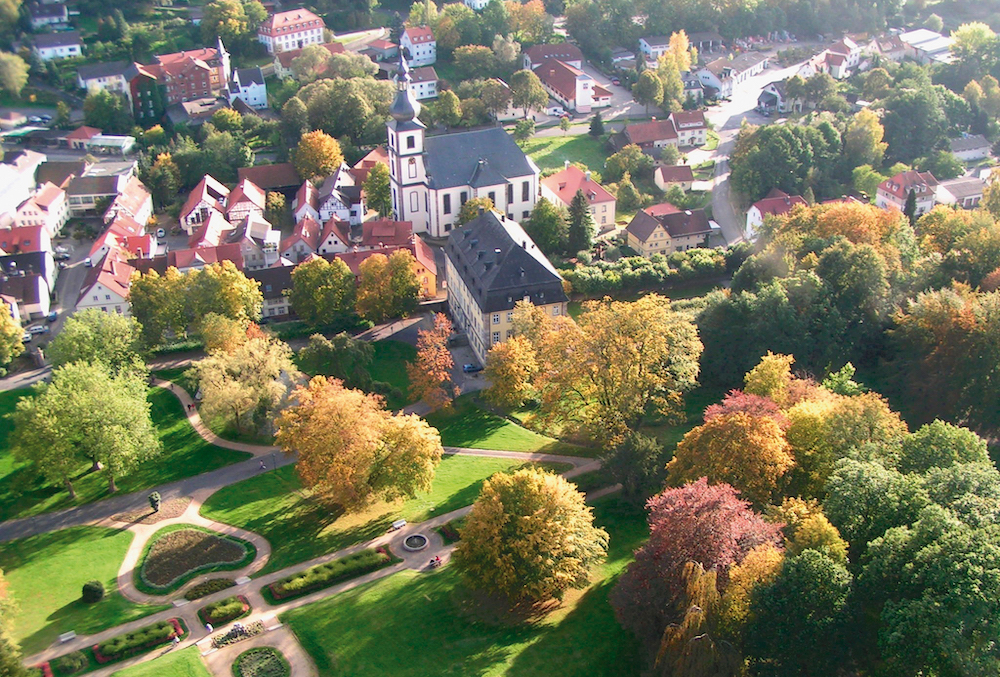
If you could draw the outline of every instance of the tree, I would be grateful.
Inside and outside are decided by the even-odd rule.
[[[259,0],[251,0],[243,3],[244,11],[247,17],[249,30],[254,31],[266,20],[268,15],[267,10]]]
[[[413,257],[408,250],[397,250],[388,258],[382,254],[375,254],[363,260],[359,267],[355,309],[364,318],[377,323],[392,317],[404,316],[414,309],[420,292],[420,286],[413,271]]]
[[[20,650],[6,634],[0,634],[0,673],[6,677],[29,677],[32,673],[23,665]]]
[[[211,119],[211,123],[220,131],[238,132],[243,130],[243,118],[239,112],[230,108],[220,108],[213,113]]]
[[[439,96],[436,109],[438,119],[444,124],[449,127],[458,125],[462,118],[462,112],[461,103],[457,95],[452,90],[444,90]]]
[[[543,253],[549,256],[566,251],[568,243],[568,227],[563,212],[554,205],[547,198],[541,197],[535,205],[528,220],[523,224],[526,232]]]
[[[605,132],[603,121],[600,112],[595,114],[590,123],[589,134],[594,137],[601,137]]]
[[[644,106],[646,114],[648,114],[649,105],[658,106],[663,102],[664,96],[663,83],[654,71],[646,71],[642,72],[632,90],[633,96],[636,101]]]
[[[470,586],[504,597],[513,604],[542,602],[554,598],[561,599],[567,589],[587,587],[591,570],[605,559],[609,540],[607,532],[594,526],[592,510],[584,504],[584,495],[562,477],[536,469],[522,469],[510,474],[498,473],[486,481],[461,530],[462,538],[452,555],[452,562]]]
[[[417,491],[428,490],[443,451],[437,431],[414,415],[392,416],[385,411],[380,397],[344,387],[340,380],[316,376],[307,385],[297,387],[291,397],[296,404],[284,410],[277,420],[277,444],[287,453],[298,453],[296,470],[303,484],[325,502],[350,510],[361,507],[378,498],[391,500],[400,497],[413,497]]]
[[[673,458],[667,466],[670,481],[675,485],[705,477],[712,483],[728,483],[740,490],[742,494],[758,505],[767,505],[777,489],[779,481],[794,464],[782,431],[775,421],[768,417],[754,417],[744,413],[736,413],[723,416],[717,416],[687,433],[678,445]]]
[[[930,172],[937,180],[948,180],[961,176],[965,169],[964,165],[955,155],[948,151],[941,150],[934,152],[929,156],[918,162],[918,168],[922,171]]]
[[[559,126],[560,130],[564,133],[568,132],[571,127],[571,123],[568,117],[563,117],[560,119]]]
[[[54,368],[73,362],[101,363],[113,376],[131,374],[143,378],[148,374],[142,355],[141,325],[133,318],[118,314],[109,314],[96,309],[86,309],[75,313],[65,321],[62,330],[49,345],[47,355]]]
[[[201,24],[202,39],[207,43],[213,43],[217,37],[228,43],[234,43],[249,31],[249,21],[243,5],[237,0],[213,0],[204,7],[204,12]]]
[[[581,188],[574,196],[569,207],[568,232],[568,247],[571,252],[585,251],[589,252],[593,245],[593,238],[595,229],[588,201]]]
[[[307,108],[301,99],[294,95],[284,105],[281,110],[281,120],[282,134],[288,146],[296,146],[300,141],[301,137],[310,130]]]
[[[264,218],[269,222],[280,227],[286,219],[286,200],[284,194],[276,191],[267,191],[265,199],[265,205]]]
[[[801,555],[786,559],[780,573],[774,581],[755,592],[751,606],[751,621],[747,631],[746,648],[751,674],[782,676],[820,676],[834,674],[843,663],[846,651],[849,615],[848,600],[852,584],[852,576],[842,564],[817,550],[806,550]],[[805,646],[811,647],[807,653],[800,649]]]
[[[646,176],[651,173],[654,162],[653,158],[645,154],[638,145],[630,144],[608,158],[605,165],[604,177],[605,181],[618,182],[627,171],[632,177],[638,177]]]
[[[292,273],[292,287],[289,297],[293,309],[302,320],[311,326],[317,327],[329,324],[353,310],[355,301],[355,277],[349,267],[339,258],[331,262],[319,257],[315,257],[309,261],[295,267]]]
[[[146,176],[144,182],[149,188],[155,204],[159,207],[164,207],[176,199],[181,185],[181,177],[179,168],[170,153],[162,153],[157,155],[156,159]]]
[[[518,143],[523,143],[533,136],[535,132],[535,124],[533,120],[527,119],[521,119],[515,125],[513,136]]]
[[[186,279],[174,268],[170,268],[162,277],[154,269],[144,275],[133,273],[129,293],[129,301],[131,314],[139,323],[142,328],[143,341],[147,348],[154,347],[162,343],[168,331],[181,334],[187,326],[184,309],[186,298],[184,291]]]
[[[897,466],[902,473],[925,473],[934,468],[946,468],[957,464],[972,463],[990,463],[986,441],[969,429],[954,425],[938,420],[923,426],[903,440]]]
[[[869,165],[862,165],[852,170],[852,185],[856,193],[860,194],[870,201],[874,200],[877,193],[878,185],[889,177],[886,176],[876,171]]]
[[[787,355],[775,355],[769,351],[752,370],[744,376],[744,392],[751,395],[766,397],[776,402],[779,406],[785,403],[792,381],[791,366],[794,362],[794,357]]]
[[[15,97],[19,97],[28,80],[29,70],[29,65],[19,56],[15,54],[0,52],[0,89],[9,93]]]
[[[201,408],[206,418],[218,418],[233,426],[237,433],[242,433],[250,425],[259,430],[263,427],[267,417],[283,400],[288,390],[288,381],[297,375],[290,348],[283,342],[265,337],[250,339],[230,353],[217,351],[194,365],[193,369],[203,396]]]
[[[338,141],[321,130],[317,130],[303,134],[293,154],[296,171],[305,180],[327,176],[340,167],[344,160],[340,145]]]
[[[911,225],[915,225],[916,219],[916,196],[915,192],[912,188],[908,194],[903,210],[903,214],[909,219]]]
[[[674,144],[667,144],[660,149],[660,160],[663,164],[670,165],[677,165],[681,157],[680,152]]]
[[[13,418],[12,448],[18,459],[31,462],[46,481],[63,483],[75,499],[71,481],[84,461],[90,461],[93,469],[104,471],[111,494],[116,491],[116,479],[128,474],[141,463],[161,453],[161,446],[150,416],[150,405],[146,398],[147,388],[144,380],[128,372],[114,377],[102,363],[73,362],[59,367],[53,372],[51,384],[35,386],[36,396],[19,399]]]
[[[845,151],[854,166],[866,164],[874,166],[881,166],[887,145],[882,141],[884,130],[876,113],[865,107],[854,116],[848,126],[845,136]]]
[[[618,188],[617,201],[622,210],[628,211],[632,211],[636,210],[642,206],[642,197],[632,182],[630,173],[626,172],[619,183]]]
[[[378,70],[378,66],[366,55],[348,53],[327,54],[324,75],[327,77],[348,79],[353,78],[365,78],[373,76]]]
[[[83,103],[84,123],[89,126],[94,126],[109,134],[124,134],[129,133],[134,125],[133,119],[126,100],[124,96],[105,90],[101,90],[89,93]]]
[[[771,583],[777,576],[781,569],[785,554],[769,542],[752,549],[739,564],[731,565],[728,571],[728,581],[721,601],[720,622],[722,634],[731,640],[738,646],[742,645],[743,636],[750,616],[750,606],[756,590]]]
[[[226,353],[231,353],[241,346],[248,340],[247,331],[247,324],[243,321],[234,319],[215,313],[209,313],[199,320],[199,332],[201,336],[205,351],[210,354],[219,351]]]
[[[684,614],[685,583],[682,573],[687,562],[696,562],[707,570],[715,568],[719,573],[724,594],[725,573],[732,566],[741,562],[755,548],[765,545],[781,548],[780,529],[751,510],[749,503],[738,498],[738,492],[729,485],[709,485],[704,478],[683,487],[666,490],[648,501],[650,538],[639,550],[611,594],[610,599],[620,624],[633,631],[648,647],[656,646],[668,624],[678,621]]]
[[[947,126],[947,121],[937,92],[927,86],[919,89],[897,89],[884,100],[885,112],[882,119],[890,159],[908,162],[928,154],[944,137]]]
[[[148,501],[153,512],[159,512],[161,507],[162,499],[161,495],[156,490],[148,495]]]
[[[485,212],[494,210],[494,203],[487,197],[477,197],[466,201],[461,207],[457,219],[458,223],[463,225],[471,221],[479,216],[481,210]]]
[[[190,271],[183,276],[185,295],[185,311],[188,315],[188,324],[192,325],[199,319],[212,311],[230,318],[249,322],[259,319],[263,301],[259,282],[249,278],[230,261],[226,260],[220,263],[210,264],[199,270]]]
[[[492,79],[484,82],[481,94],[481,99],[485,105],[488,112],[496,118],[510,107],[512,99],[512,94],[510,88],[498,80]]]
[[[434,315],[432,328],[418,330],[417,355],[415,362],[407,365],[407,372],[410,379],[410,394],[413,399],[422,401],[434,410],[449,406],[452,400],[459,392],[451,383],[451,371],[454,365],[453,359],[448,348],[448,340],[453,332],[452,324],[445,315],[438,313]]]
[[[23,331],[19,321],[14,317],[6,303],[0,302],[0,366],[5,365],[24,352],[24,346],[22,341]]]
[[[381,163],[376,163],[371,169],[363,184],[363,188],[369,208],[378,212],[381,217],[387,218],[392,216],[392,199],[390,187],[389,167]]]
[[[311,336],[307,345],[298,352],[297,361],[302,370],[311,376],[321,375],[341,380],[345,388],[355,388],[367,391],[371,389],[373,381],[368,368],[374,357],[374,349],[371,342],[352,338],[344,331],[329,339],[319,333]]]
[[[511,77],[510,86],[512,94],[512,106],[524,109],[524,118],[527,118],[529,111],[541,112],[545,107],[548,101],[548,95],[537,75],[533,71],[524,69],[516,72]]]
[[[416,261],[412,253],[407,249],[402,248],[393,252],[388,259],[388,271],[392,302],[390,316],[395,317],[406,317],[417,309],[422,288],[415,271]]]
[[[58,101],[56,107],[56,114],[53,122],[53,126],[59,129],[68,129],[71,125],[71,111],[68,105],[62,101]]]
[[[892,91],[893,83],[892,78],[884,68],[874,68],[865,76],[863,94],[866,101],[875,101],[883,98]]]
[[[727,394],[721,403],[711,405],[705,410],[703,418],[706,423],[717,417],[739,413],[743,413],[756,418],[762,417],[771,418],[781,429],[785,429],[789,423],[788,419],[776,403],[769,397],[751,394],[738,390],[733,390]]]
[[[529,340],[522,336],[515,336],[505,341],[491,346],[486,359],[485,375],[490,384],[483,394],[487,401],[494,406],[505,409],[513,409],[519,407],[532,396],[534,392],[532,381],[538,369],[534,348]]]
[[[662,486],[663,448],[655,438],[630,431],[622,440],[606,451],[603,457],[604,466],[615,481],[621,484],[624,497],[631,500],[643,499],[650,494],[646,493],[658,483]]]
[[[457,48],[454,52],[453,57],[456,70],[465,76],[464,80],[478,77],[487,77],[493,74],[496,69],[496,58],[489,47],[478,45],[467,45]]]

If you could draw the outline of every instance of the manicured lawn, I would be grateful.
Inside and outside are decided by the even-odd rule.
[[[206,443],[187,422],[182,406],[172,394],[159,388],[152,388],[147,396],[152,404],[151,413],[163,446],[163,453],[155,459],[142,465],[131,474],[117,481],[120,493],[128,493],[199,474],[248,458],[250,454],[222,449]],[[6,432],[10,425],[4,420],[0,425],[0,480],[0,519],[4,520],[32,515],[91,502],[108,497],[107,482],[102,473],[89,473],[89,464],[83,463],[74,482],[78,495],[76,502],[71,501],[64,487],[48,485],[34,475],[29,465],[15,462],[6,446]],[[22,390],[0,393],[0,411],[13,408],[13,400],[29,391]]]
[[[456,400],[451,410],[435,412],[426,417],[427,422],[438,428],[444,446],[525,452],[538,452],[579,456],[594,456],[596,450],[566,443],[536,433],[481,408],[468,396],[462,396]]]
[[[416,359],[416,348],[408,343],[392,340],[382,340],[373,342],[374,356],[368,370],[373,380],[385,382],[398,389],[404,394],[402,398],[390,398],[387,402],[387,408],[395,410],[405,406],[411,402],[408,392],[410,380],[406,370],[407,365]]]
[[[198,647],[191,646],[178,652],[171,652],[158,658],[113,673],[113,677],[212,677],[200,658]]]
[[[550,169],[562,169],[566,160],[582,163],[595,172],[602,172],[608,155],[599,139],[592,137],[588,134],[569,136],[534,137],[525,142],[522,148],[535,162],[541,170]]]
[[[717,149],[720,139],[719,134],[713,130],[708,130],[706,137],[706,142],[702,149],[708,151],[712,151]]]
[[[36,653],[50,644],[59,634],[72,630],[80,634],[91,634],[158,611],[167,607],[134,605],[118,593],[115,581],[118,569],[133,537],[132,533],[98,527],[76,527],[0,544],[0,565],[9,583],[12,595],[20,607],[14,618],[14,636],[21,644],[25,655]],[[97,604],[87,605],[80,601],[81,589],[85,582],[96,579],[103,582],[107,593],[105,598]]]
[[[520,467],[518,460],[446,455],[440,464],[431,490],[405,502],[392,504],[381,502],[359,513],[345,514],[335,512],[312,498],[303,490],[292,465],[226,487],[212,495],[202,507],[201,514],[208,518],[259,533],[271,543],[272,553],[269,562],[259,574],[274,571],[375,537],[385,532],[394,520],[401,518],[416,522],[471,504],[478,495],[482,482],[494,473]]]
[[[475,603],[465,590],[452,566],[430,575],[407,571],[282,615],[315,660],[322,677],[346,675],[361,677],[390,674],[396,677],[423,677],[429,675],[465,675],[533,677],[615,676],[640,674],[642,667],[637,642],[617,624],[607,598],[615,580],[647,534],[643,512],[606,498],[595,506],[595,518],[611,535],[610,559],[599,571],[594,584],[586,590],[568,594],[562,607],[537,624],[506,625],[486,622],[476,615]]]

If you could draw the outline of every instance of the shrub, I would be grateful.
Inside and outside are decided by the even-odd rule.
[[[274,598],[279,600],[306,594],[387,566],[394,560],[385,549],[372,550],[368,549],[350,556],[312,567],[299,573],[277,581],[268,586]]]
[[[438,530],[446,544],[454,543],[460,540],[460,527],[464,522],[464,518],[459,518],[445,524],[438,528]]]
[[[232,579],[224,578],[217,578],[208,580],[193,586],[186,592],[184,596],[187,600],[192,601],[211,594],[227,589],[236,585]]]
[[[239,655],[233,665],[233,672],[236,677],[287,677],[290,673],[290,667],[287,661],[281,653],[272,647],[257,647],[249,650]]]
[[[95,603],[99,601],[104,597],[105,591],[103,583],[97,580],[91,580],[84,584],[82,590],[82,601],[86,603]]]
[[[154,512],[159,512],[162,500],[159,492],[154,491],[148,496],[148,500],[150,504],[151,508]]]
[[[598,261],[590,265],[581,265],[563,272],[563,276],[570,284],[575,293],[591,298],[624,291],[653,290],[676,283],[700,278],[721,276],[727,272],[727,252],[718,249],[696,248],[681,252],[675,252],[668,255],[655,255],[648,259],[640,256],[623,257],[617,260]]]
[[[242,596],[232,596],[208,605],[199,610],[199,616],[202,621],[216,625],[221,625],[241,617],[249,611],[250,607],[248,600]]]
[[[85,654],[81,651],[77,651],[54,659],[50,662],[50,667],[57,673],[61,675],[72,675],[86,668],[88,664],[88,660]]]
[[[117,636],[93,646],[94,656],[98,663],[107,663],[144,652],[170,642],[176,636],[184,636],[184,630],[178,619],[171,619],[142,627],[135,631]]]
[[[49,662],[45,662],[35,667],[27,668],[27,673],[28,677],[53,677],[52,669]]]

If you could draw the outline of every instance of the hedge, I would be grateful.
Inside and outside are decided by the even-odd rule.
[[[216,578],[199,583],[191,587],[184,595],[186,600],[193,601],[198,599],[235,586],[236,584],[234,580],[226,578]]]
[[[79,672],[85,669],[89,663],[87,656],[82,651],[76,651],[51,660],[49,664],[53,672],[59,675],[71,675]]]
[[[92,647],[94,656],[98,663],[104,664],[142,653],[170,642],[175,637],[183,637],[186,633],[181,621],[175,618],[145,626],[133,632],[122,634],[100,643]]]
[[[241,595],[229,597],[201,608],[198,612],[199,617],[202,623],[210,623],[214,626],[226,624],[247,614],[251,607],[246,597]]]
[[[289,664],[281,652],[271,647],[257,647],[246,651],[238,656],[233,665],[233,674],[237,677],[287,677],[290,673],[291,669]]]
[[[312,567],[301,572],[272,583],[268,587],[274,599],[281,600],[303,595],[382,568],[392,564],[394,560],[391,554],[384,548],[364,550],[353,555]]]

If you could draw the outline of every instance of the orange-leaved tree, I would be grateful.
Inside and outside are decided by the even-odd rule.
[[[418,331],[417,356],[415,361],[406,367],[410,380],[410,393],[413,398],[424,402],[434,410],[448,406],[459,393],[458,389],[451,382],[451,370],[455,364],[447,345],[447,341],[453,331],[452,324],[445,315],[438,313],[434,316],[432,329]]]

